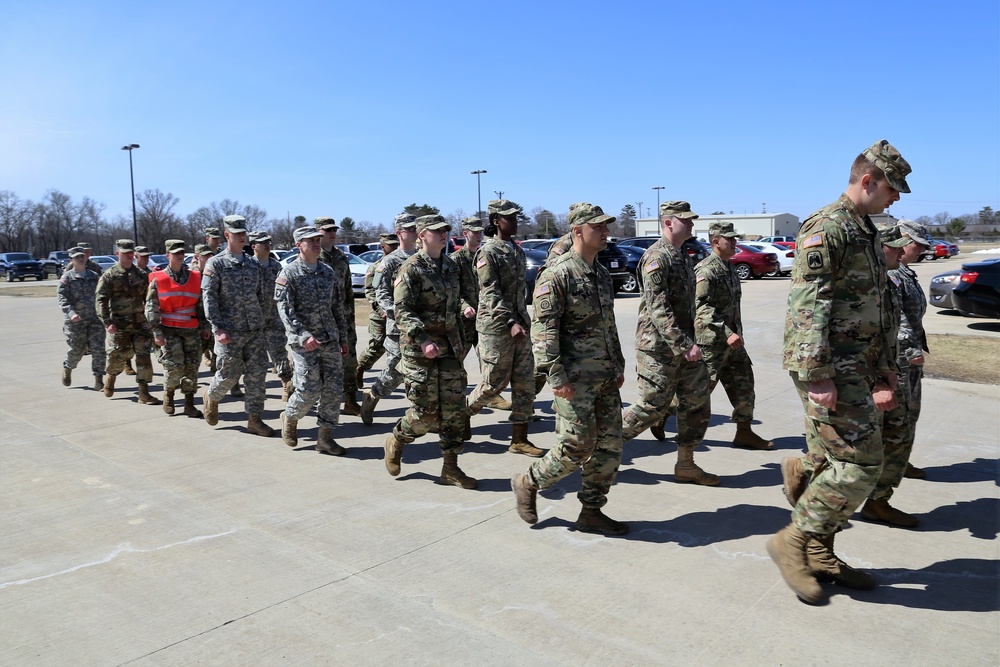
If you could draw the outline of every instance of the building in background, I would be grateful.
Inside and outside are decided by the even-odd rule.
[[[709,227],[713,221],[721,221],[732,222],[736,231],[749,240],[765,236],[782,235],[796,235],[800,226],[800,221],[797,216],[787,213],[769,214],[713,215],[701,215],[695,222],[693,234],[697,238],[707,241]],[[644,218],[635,220],[636,228],[636,236],[659,236],[659,226],[657,218]]]

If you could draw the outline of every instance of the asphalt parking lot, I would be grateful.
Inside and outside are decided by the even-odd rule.
[[[406,406],[401,393],[380,404],[372,428],[346,416],[334,435],[350,452],[346,458],[319,457],[309,446],[316,433],[313,416],[302,421],[300,448],[243,433],[242,402],[223,401],[219,427],[136,403],[134,380],[123,375],[113,400],[85,387],[90,379],[87,357],[67,389],[58,382],[65,345],[55,299],[0,296],[0,509],[4,538],[0,544],[0,664],[7,665],[411,665],[738,665],[995,665],[1000,663],[1000,572],[998,568],[1000,387],[928,379],[913,461],[927,470],[928,480],[904,480],[893,503],[921,518],[921,529],[909,531],[853,520],[837,540],[838,554],[857,567],[869,568],[883,585],[868,593],[827,586],[828,604],[812,608],[798,602],[765,553],[765,539],[788,522],[790,511],[780,491],[780,459],[804,448],[802,408],[780,363],[787,278],[744,283],[746,337],[757,375],[757,432],[776,441],[774,452],[733,450],[729,406],[721,387],[713,397],[713,419],[697,462],[723,479],[719,488],[674,484],[675,446],[644,435],[626,446],[623,465],[605,511],[633,528],[624,539],[576,533],[578,474],[539,496],[540,523],[530,528],[516,516],[508,479],[530,460],[505,452],[506,414],[487,411],[473,418],[473,438],[459,462],[481,485],[474,491],[436,485],[440,454],[429,436],[405,449],[401,477],[390,478],[381,462],[383,437]],[[930,332],[1000,336],[996,328],[970,329],[976,322],[931,311],[926,322]],[[554,442],[550,389],[536,399],[532,440],[545,448]],[[638,298],[625,296],[615,303],[626,358],[632,360]],[[277,427],[281,385],[269,374],[266,421]],[[916,265],[922,283],[961,262]],[[633,373],[622,390],[626,403],[637,398]],[[469,359],[470,383],[479,378]],[[158,366],[153,391],[161,392]]]

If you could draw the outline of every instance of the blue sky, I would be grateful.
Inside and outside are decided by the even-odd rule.
[[[545,207],[560,215],[575,201],[591,201],[617,213],[626,202],[656,209],[654,186],[663,185],[662,199],[686,199],[697,212],[791,212],[803,218],[842,193],[852,158],[877,139],[888,138],[912,164],[911,189],[891,211],[899,217],[976,212],[986,204],[1000,210],[1000,11],[996,0],[964,2],[700,2],[332,2],[55,2],[14,0],[0,16],[0,68],[5,78],[0,107],[0,188],[37,201],[51,188],[106,203],[105,217],[131,213],[126,142],[142,145],[134,154],[136,190],[155,188],[178,196],[181,216],[223,197],[261,206],[273,217],[330,215],[386,223],[409,202],[433,204],[446,213],[476,209],[476,169],[482,169],[483,204],[499,190],[528,209]]]

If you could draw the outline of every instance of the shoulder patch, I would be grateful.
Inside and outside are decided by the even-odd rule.
[[[59,280],[60,283],[66,285],[64,284],[68,284],[68,280],[66,276],[64,274]]]
[[[702,274],[697,274],[696,277],[696,283],[704,281],[707,278]]]
[[[896,276],[889,273],[889,277],[895,285],[899,286],[901,284],[901,280]]]
[[[211,276],[215,275],[214,271],[210,268],[208,267],[207,266],[203,272],[203,275],[207,276]]]
[[[557,255],[561,255],[566,251],[562,248],[560,247],[556,247],[552,249],[552,252]]]
[[[655,260],[646,265],[645,270],[648,274],[660,268],[659,261]]]
[[[395,278],[394,283],[393,282],[394,287],[400,285],[403,281],[403,275],[401,274]]]
[[[481,268],[487,264],[487,259],[484,257],[475,263],[477,268]]]
[[[275,281],[277,285],[284,286],[288,284],[288,279],[284,272],[283,272],[278,275]]]
[[[804,248],[809,248],[823,245],[823,236],[820,232],[804,240],[802,244]]]
[[[541,296],[550,293],[550,288],[549,284],[543,284],[536,288],[533,296]]]

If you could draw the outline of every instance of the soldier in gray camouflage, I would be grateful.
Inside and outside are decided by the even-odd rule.
[[[349,353],[344,359],[343,382],[343,413],[352,416],[360,416],[360,406],[357,401],[357,337],[353,283],[349,260],[344,252],[336,247],[338,227],[332,217],[323,216],[314,219],[314,226],[323,232],[322,243],[323,250],[321,260],[331,266],[337,275],[341,286],[341,296],[348,329],[347,333],[348,337]]]
[[[286,347],[286,334],[273,299],[269,299],[265,306],[265,321],[264,330],[265,346],[273,368],[282,384],[282,400],[287,401],[292,389],[292,372]],[[266,232],[251,232],[249,236],[250,244],[254,253],[251,259],[260,266],[266,277],[266,284],[273,289],[276,279],[282,268],[281,263],[271,257],[271,238]]]
[[[106,352],[104,348],[105,329],[96,311],[96,290],[100,276],[86,268],[87,257],[82,247],[69,248],[68,252],[71,263],[61,277],[57,289],[57,301],[64,315],[63,331],[69,347],[62,368],[62,384],[69,387],[71,383],[71,373],[88,350],[92,359],[92,372],[95,378],[94,389],[100,391],[103,387],[103,377],[105,373]]]
[[[458,456],[463,446],[463,434],[468,418],[465,407],[465,392],[467,377],[462,360],[465,346],[462,334],[458,266],[443,253],[451,227],[442,215],[426,215],[416,219],[416,229],[423,248],[405,261],[399,269],[394,280],[394,312],[402,356],[400,367],[406,379],[407,396],[412,404],[385,441],[385,465],[391,476],[400,474],[402,448],[437,426],[444,464],[438,483],[472,489],[477,487],[476,480],[466,475],[458,466]]]
[[[214,256],[222,252],[223,233],[216,227],[209,227],[205,229],[204,244],[203,244],[210,252],[210,256]]]
[[[76,245],[84,250],[86,258],[85,267],[99,276],[103,274],[103,269],[95,262],[91,259],[92,253],[92,249],[90,244],[86,242],[78,242]]]
[[[898,337],[900,358],[904,357],[908,363],[908,372],[900,379],[907,379],[910,386],[910,407],[909,414],[911,444],[915,439],[916,424],[920,414],[922,401],[922,384],[924,361],[924,354],[929,352],[926,336],[922,322],[927,306],[926,296],[917,279],[916,273],[909,267],[930,244],[928,232],[925,227],[908,220],[899,220],[900,233],[916,242],[914,246],[905,246],[901,264],[896,274],[901,283],[903,294],[903,310]],[[923,470],[914,466],[907,460],[905,467],[904,476],[908,478],[922,479],[927,476]]]
[[[768,541],[767,548],[785,580],[801,600],[814,605],[823,597],[818,580],[833,581],[853,588],[872,588],[877,584],[870,574],[851,568],[834,554],[834,537],[858,506],[866,499],[879,479],[883,458],[879,408],[892,405],[897,382],[896,343],[891,307],[887,302],[886,263],[878,233],[869,216],[880,213],[910,189],[905,179],[912,169],[895,148],[882,139],[854,159],[846,192],[835,202],[817,211],[803,223],[798,234],[785,329],[784,362],[805,409],[807,459],[792,457],[782,460],[784,491],[794,507],[791,523]]]
[[[300,227],[292,234],[299,252],[299,258],[284,268],[277,278],[274,295],[294,361],[294,391],[281,415],[282,435],[285,444],[293,447],[298,444],[297,424],[318,401],[318,432],[316,451],[322,454],[340,456],[347,451],[332,438],[332,430],[339,423],[340,407],[343,390],[343,360],[348,353],[348,336],[340,278],[332,267],[321,261],[323,232],[314,227]]]
[[[735,232],[732,222],[712,222],[709,231],[712,252],[695,266],[696,317],[695,322],[696,342],[701,349],[709,377],[709,395],[720,381],[734,409],[731,417],[738,427],[733,442],[734,447],[762,450],[770,450],[773,444],[754,433],[750,425],[754,415],[755,399],[754,377],[751,360],[745,347],[741,314],[741,281],[729,259],[738,251],[737,240],[741,236]]]
[[[225,250],[209,259],[201,276],[202,297],[207,318],[212,325],[218,369],[203,396],[205,421],[212,426],[218,423],[218,403],[243,375],[245,382],[245,407],[248,415],[247,432],[265,437],[273,436],[273,429],[261,420],[265,399],[265,385],[267,358],[263,331],[265,322],[266,302],[274,296],[261,267],[246,256],[243,250],[247,240],[246,220],[238,214],[224,217],[227,245]]]
[[[569,212],[568,221],[572,227],[573,247],[553,261],[535,287],[533,298],[535,318],[531,328],[535,361],[547,375],[555,396],[557,444],[523,474],[514,475],[511,482],[519,516],[531,525],[537,521],[536,490],[548,488],[582,467],[582,488],[578,495],[582,508],[575,525],[579,531],[621,536],[629,531],[627,524],[609,518],[601,511],[619,468],[622,454],[621,387],[624,381],[625,364],[614,316],[614,287],[608,270],[594,259],[607,244],[610,225],[617,219],[604,214],[602,207],[581,203]]]
[[[386,315],[378,303],[374,287],[374,278],[379,261],[370,263],[365,275],[365,293],[370,309],[368,332],[369,336],[367,347],[359,359],[356,377],[356,382],[359,389],[364,387],[364,373],[372,368],[385,352],[384,344],[386,328]],[[380,247],[385,257],[399,247],[399,241],[395,233],[381,233],[380,238]]]

